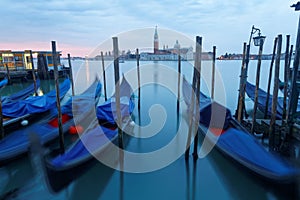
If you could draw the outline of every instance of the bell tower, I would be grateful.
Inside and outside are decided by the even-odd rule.
[[[155,27],[154,40],[154,54],[157,54],[159,49],[159,42],[157,30],[157,26]]]

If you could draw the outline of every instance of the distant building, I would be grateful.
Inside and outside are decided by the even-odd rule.
[[[27,70],[32,69],[31,59],[30,58],[30,52],[29,50],[21,51],[1,50],[0,51],[0,70],[5,70],[6,66],[7,65],[10,70]],[[40,56],[44,57],[44,61],[46,62],[48,68],[53,68],[53,66],[52,51],[32,51],[33,57],[37,57],[36,58]],[[57,52],[58,57],[57,58],[57,62],[59,66],[60,64],[60,58],[61,52]]]
[[[154,54],[158,54],[159,52],[158,53],[159,49],[159,40],[157,31],[157,27],[156,25],[154,36]]]
[[[153,44],[154,44],[153,49],[153,53],[141,53],[140,55],[140,59],[143,60],[152,60],[156,61],[163,60],[178,60],[178,55],[180,52],[181,59],[184,60],[193,60],[193,48],[191,47],[185,48],[181,48],[179,43],[177,39],[176,41],[173,48],[168,48],[168,46],[163,45],[163,49],[159,49],[159,40],[157,26],[155,28]]]

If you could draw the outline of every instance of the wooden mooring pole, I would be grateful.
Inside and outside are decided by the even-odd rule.
[[[279,84],[279,79],[280,61],[281,56],[282,40],[282,35],[278,35],[278,44],[276,58],[275,64],[274,81],[273,95],[272,102],[272,113],[270,122],[269,135],[269,146],[270,150],[274,150],[275,144],[276,146],[278,145],[276,140],[280,138],[275,138],[275,134],[278,135],[278,133],[275,133],[275,128],[277,109],[278,92]]]
[[[12,81],[11,80],[9,68],[7,63],[5,63],[7,74],[8,84],[7,85],[13,84],[12,83]]]
[[[137,66],[137,70],[138,86],[138,110],[140,114],[140,106],[141,94],[141,90],[140,86],[141,88],[140,79],[140,61],[139,63],[140,59],[139,50],[137,47],[136,52],[136,56]]]
[[[273,52],[271,61],[270,65],[269,74],[268,82],[267,91],[266,103],[264,113],[264,119],[267,119],[268,117],[269,104],[270,92],[272,76],[273,67],[275,59],[276,51],[278,40],[277,36],[274,40]]]
[[[286,35],[286,46],[285,57],[284,74],[284,91],[283,106],[282,123],[283,124],[286,117],[287,108],[287,104],[288,86],[288,82],[289,76],[288,78],[289,64],[289,56],[290,40],[290,35]]]
[[[36,77],[35,74],[34,62],[33,61],[32,50],[30,50],[30,54],[31,68],[32,74],[34,85],[34,92],[36,96],[38,96],[37,91]]]
[[[123,148],[123,140],[122,123],[120,105],[120,95],[119,70],[119,52],[118,43],[118,39],[117,37],[113,37],[113,44],[114,62],[114,67],[115,85],[115,90],[116,106],[117,116],[118,134],[118,138],[119,148]]]
[[[216,46],[213,46],[213,51],[212,66],[212,75],[211,90],[211,99],[214,99],[214,95],[215,81],[215,70],[216,54]]]
[[[179,115],[180,101],[180,97],[181,99],[180,95],[180,91],[181,79],[180,81],[181,73],[181,60],[180,49],[178,49],[178,77],[177,81],[178,79],[177,90],[178,90],[177,93],[177,115]]]
[[[245,87],[247,76],[247,69],[245,64],[246,58],[246,43],[244,43],[243,46],[243,53],[242,64],[240,77],[239,94],[238,100],[238,104],[235,116],[238,121],[241,122],[243,118],[244,105],[245,95]]]
[[[198,146],[198,138],[199,136],[198,129],[200,117],[199,106],[200,108],[199,102],[200,104],[200,94],[201,80],[200,82],[201,76],[201,70],[202,44],[202,37],[197,36],[196,39],[196,53],[198,58],[195,60],[196,74],[196,84],[195,91],[196,96],[195,107],[196,112],[194,124],[194,130],[196,135],[195,136],[194,143],[193,156],[194,160],[198,159],[198,152],[197,154]],[[197,47],[198,49],[198,55],[197,52]]]
[[[191,139],[193,130],[198,133],[199,116],[200,117],[199,109],[199,105],[200,99],[199,100],[200,92],[200,83],[201,63],[201,58],[202,42],[202,38],[198,36],[196,38],[196,49],[195,60],[195,64],[193,72],[192,90],[191,99],[191,103],[189,109],[189,126],[188,135],[185,154],[185,159],[188,159],[189,156]],[[198,140],[198,134],[196,133],[194,141],[194,149],[193,156],[195,160],[198,156],[197,152]],[[195,119],[194,116],[194,112],[195,114]]]
[[[288,78],[290,78],[290,69],[291,61],[293,54],[293,45],[291,45],[290,48],[289,55],[288,68]]]
[[[65,150],[64,145],[64,138],[62,124],[62,116],[60,102],[60,98],[59,81],[58,71],[57,60],[56,43],[55,41],[52,41],[52,56],[54,68],[54,74],[56,93],[56,100],[58,112],[58,120],[59,136],[59,140],[61,153],[64,153]]]
[[[245,66],[245,76],[244,81],[245,81],[244,85],[244,89],[243,94],[245,100],[246,83],[248,74],[248,69],[250,58],[250,48],[251,36],[250,34],[249,42],[246,48]],[[247,119],[249,115],[247,113],[245,106],[245,102],[243,102],[242,105],[242,118],[241,118],[242,120],[244,116],[243,116],[244,114],[246,119]]]
[[[263,43],[261,40],[259,48],[258,62],[257,64],[256,81],[255,96],[254,105],[252,119],[251,133],[254,133],[254,131],[256,124],[256,115],[258,103],[258,93],[260,78],[261,65],[262,55],[263,47]]]
[[[73,71],[72,67],[70,54],[68,54],[68,61],[70,73],[71,82],[72,92],[72,96],[76,95],[75,94],[74,84]]]
[[[106,85],[106,73],[105,69],[104,56],[102,51],[101,52],[102,67],[103,77],[104,90],[105,102],[107,100],[107,96]]]

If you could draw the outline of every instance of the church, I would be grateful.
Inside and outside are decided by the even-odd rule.
[[[184,47],[184,48],[181,47],[177,39],[173,47],[174,48],[168,48],[168,46],[163,45],[163,49],[160,49],[159,46],[159,39],[157,27],[156,25],[154,33],[153,46],[153,53],[141,53],[140,55],[140,59],[143,60],[165,61],[174,61],[178,60],[178,55],[180,52],[181,60],[193,60],[193,47],[187,47],[189,48]]]

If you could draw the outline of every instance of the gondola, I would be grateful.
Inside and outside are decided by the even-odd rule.
[[[2,104],[2,114],[4,119],[3,124],[5,132],[8,133],[19,128],[20,126],[19,122],[21,122],[26,119],[28,122],[32,119],[36,119],[50,110],[56,107],[56,90],[53,90],[48,93],[44,95],[40,96],[31,96],[27,98],[16,101],[9,101]],[[60,100],[64,97],[70,88],[70,81],[67,77],[59,86],[60,90]]]
[[[33,95],[35,91],[35,87],[33,82],[32,84],[22,90],[19,91],[15,93],[8,96],[5,96],[1,97],[1,101],[3,105],[4,104],[7,102],[22,100],[27,98],[28,97]],[[40,86],[40,81],[41,80],[37,79],[36,84],[36,88],[37,90]]]
[[[46,180],[51,191],[58,192],[65,187],[71,182],[80,176],[93,165],[94,165],[97,160],[94,156],[106,156],[106,158],[113,159],[116,164],[118,163],[118,151],[113,147],[117,145],[118,137],[118,129],[116,124],[114,121],[116,118],[115,95],[103,104],[97,107],[96,111],[97,113],[93,121],[90,121],[87,128],[77,141],[68,148],[64,154],[56,155],[51,154],[51,152],[47,154],[43,157],[44,168],[46,173]],[[130,114],[133,112],[134,104],[132,97],[131,99],[132,89],[124,77],[120,87],[121,95],[121,107],[122,109],[121,116],[124,123],[125,131],[132,126],[130,125],[131,119]],[[126,145],[128,141],[128,137],[124,137],[124,145]]]
[[[199,130],[202,135],[224,155],[250,172],[267,181],[271,181],[273,183],[291,183],[296,181],[300,174],[300,170],[283,158],[274,153],[269,152],[260,142],[235,120],[233,118],[230,111],[225,107],[212,100],[204,94],[201,94],[200,99],[200,117]],[[184,78],[182,88],[185,103],[190,107],[190,103],[192,95],[192,87]]]
[[[266,92],[260,88],[258,90],[258,109],[263,112],[265,112],[267,97],[267,92]],[[255,88],[256,86],[248,82],[246,82],[246,92],[247,94],[253,102],[255,99]],[[277,107],[276,118],[278,119],[282,119],[283,109],[283,97],[278,97],[277,100]],[[268,107],[267,111],[268,113],[266,114],[270,117],[272,113],[272,102],[273,96],[271,95],[269,95]],[[300,111],[300,104],[298,104],[297,109],[297,111]]]
[[[30,145],[30,134],[36,134],[40,141],[41,145],[44,145],[57,138],[58,136],[58,132],[57,107],[51,109],[49,113],[42,119],[36,123],[28,127],[19,129],[11,133],[0,141],[0,163],[8,163],[8,161],[13,160],[21,156],[29,151]],[[97,78],[92,85],[86,90],[81,94],[72,97],[61,107],[62,115],[62,121],[63,133],[67,133],[71,126],[74,126],[74,123],[72,110],[73,108],[80,109],[81,115],[75,119],[79,122],[83,120],[87,120],[89,115],[92,113],[95,108],[95,104],[99,103],[98,102],[101,91],[101,85]]]

